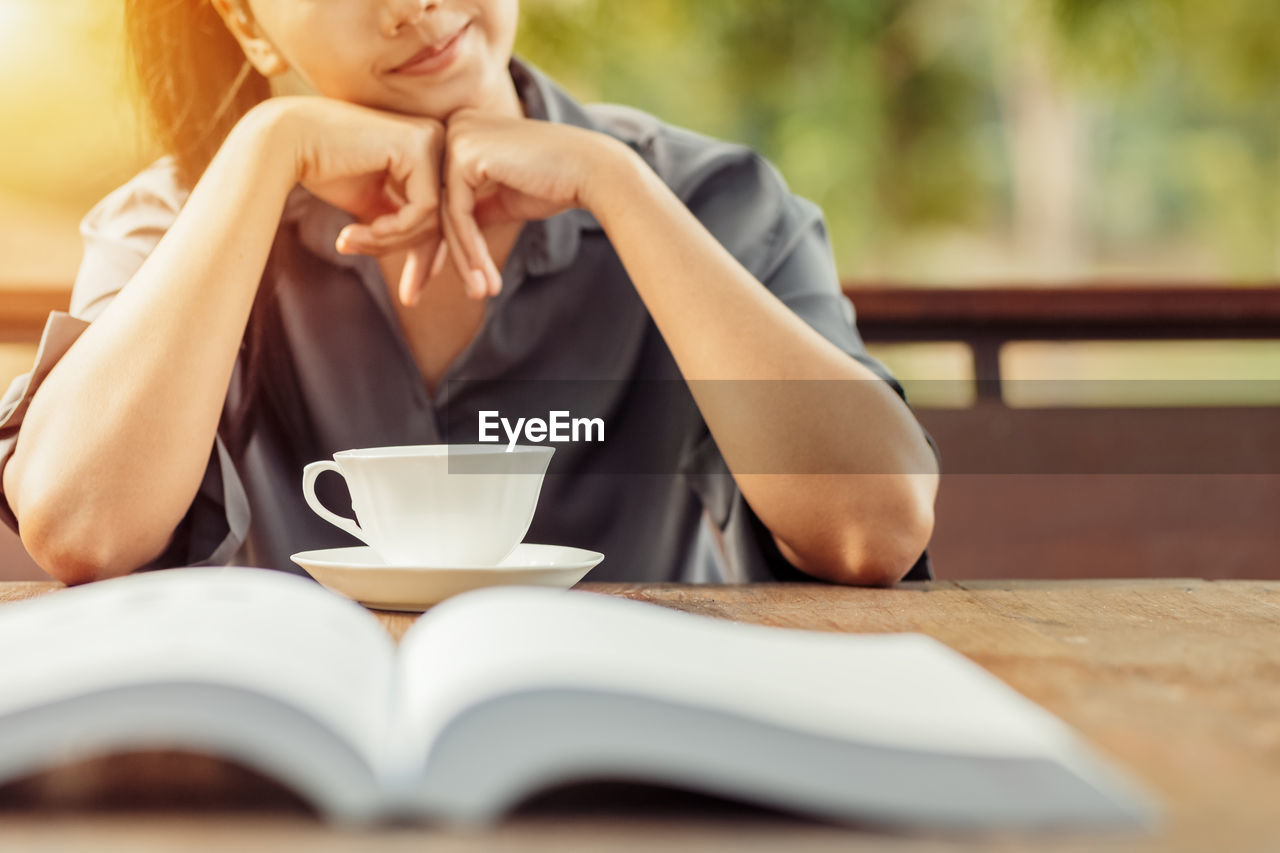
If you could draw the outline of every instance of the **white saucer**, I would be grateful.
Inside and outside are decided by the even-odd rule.
[[[386,565],[369,546],[360,546],[314,550],[292,554],[291,559],[327,588],[372,608],[415,612],[423,610],[451,596],[476,588],[505,585],[531,585],[567,588],[573,586],[605,558],[602,553],[573,547],[522,543],[500,563],[490,566],[468,567]]]

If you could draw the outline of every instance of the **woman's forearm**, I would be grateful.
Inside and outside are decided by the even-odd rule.
[[[785,555],[802,570],[835,581],[884,585],[899,580],[926,545],[932,530],[932,508],[937,485],[936,461],[910,409],[877,375],[848,356],[788,309],[727,251],[638,157],[610,146],[595,185],[606,189],[591,205],[671,351],[744,496],[770,530]]]
[[[286,198],[294,182],[291,154],[274,140],[276,121],[260,110],[236,126],[196,186],[171,227],[127,285],[61,358],[31,401],[13,457],[4,470],[5,493],[18,519],[24,543],[40,565],[64,581],[79,582],[126,572],[156,557],[164,548],[201,484],[243,332]]]

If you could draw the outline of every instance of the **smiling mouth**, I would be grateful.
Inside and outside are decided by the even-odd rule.
[[[425,47],[402,64],[392,69],[392,73],[414,70],[417,66],[430,65],[432,60],[442,56],[454,48],[472,24],[469,21],[446,41]]]

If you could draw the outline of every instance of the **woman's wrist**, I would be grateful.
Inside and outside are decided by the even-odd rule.
[[[581,194],[582,206],[587,210],[607,229],[611,212],[618,204],[624,204],[653,172],[637,152],[621,141],[605,134],[600,134],[599,144],[590,160],[591,166]]]
[[[224,143],[223,149],[228,149],[239,158],[248,158],[255,167],[256,177],[265,182],[263,189],[267,191],[275,190],[282,200],[299,181],[300,158],[298,154],[297,137],[293,130],[289,108],[292,97],[272,97],[253,107],[235,126]]]

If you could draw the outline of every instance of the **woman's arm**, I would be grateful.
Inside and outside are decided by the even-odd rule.
[[[690,386],[706,422],[748,502],[771,531],[785,557],[803,571],[835,582],[888,585],[902,578],[924,549],[932,533],[937,462],[909,408],[882,379],[833,345],[780,302],[728,252],[636,153],[614,137],[575,126],[481,114],[466,108],[448,116],[443,226],[453,261],[476,277],[471,296],[496,295],[502,283],[479,235],[485,222],[543,218],[569,207],[587,208],[601,223]],[[837,381],[842,394],[811,394],[814,384],[797,380]],[[374,255],[391,248],[375,238],[364,245]],[[752,380],[732,384],[699,380]]]
[[[13,456],[4,470],[4,488],[28,551],[42,568],[65,582],[76,583],[127,572],[160,554],[194,497],[203,476],[239,344],[291,181],[288,167],[271,153],[284,150],[269,143],[269,128],[257,122],[241,122],[218,153],[174,223],[133,278],[60,360],[31,400]]]
[[[70,584],[127,573],[162,554],[200,487],[248,317],[288,193],[298,181],[334,196],[362,196],[351,176],[369,175],[380,188],[388,170],[408,186],[408,203],[386,216],[394,234],[438,232],[437,187],[443,128],[322,98],[274,99],[252,110],[231,132],[169,229],[125,287],[61,358],[32,398],[14,452],[3,473],[4,492],[17,519],[25,547],[47,572]]]
[[[749,504],[772,533],[783,555],[802,571],[840,583],[887,585],[900,580],[924,549],[931,535],[938,476],[937,462],[908,406],[881,378],[830,343],[771,294],[708,231],[641,159],[620,146],[602,146],[598,173],[590,185],[600,192],[584,200],[605,230],[687,381],[717,444]],[[705,382],[699,380],[754,380],[758,382]],[[801,380],[843,380],[836,384]]]

